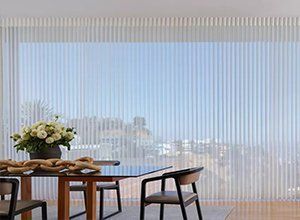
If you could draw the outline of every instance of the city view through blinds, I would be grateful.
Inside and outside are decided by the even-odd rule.
[[[300,158],[299,139],[300,79],[299,70],[300,46],[298,42],[285,40],[257,41],[152,42],[20,42],[15,46],[3,44],[4,88],[4,141],[6,145],[13,146],[8,134],[17,130],[23,125],[27,125],[41,119],[50,119],[57,114],[62,116],[61,120],[78,130],[70,152],[64,151],[64,157],[71,158],[86,154],[99,159],[118,159],[125,165],[153,164],[158,165],[171,165],[176,169],[203,165],[205,168],[198,184],[201,199],[255,200],[260,199],[280,199],[295,200],[300,198]],[[126,199],[132,198],[138,199],[140,195],[140,179],[124,180],[122,187],[122,196]],[[16,154],[11,150],[5,150],[7,156],[23,158],[24,154]],[[159,190],[160,184],[152,186],[152,191]],[[50,199],[55,194],[44,192]],[[40,187],[48,187],[45,185],[35,183]],[[49,186],[55,192],[54,186]]]

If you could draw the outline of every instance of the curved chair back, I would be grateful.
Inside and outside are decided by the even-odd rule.
[[[142,220],[144,219],[145,210],[145,206],[154,203],[160,204],[160,219],[163,219],[164,211],[164,204],[177,204],[181,206],[182,214],[184,219],[188,219],[186,212],[185,207],[195,202],[199,219],[203,220],[200,206],[199,199],[197,191],[196,182],[199,179],[200,173],[205,167],[193,167],[195,168],[190,168],[171,172],[165,173],[161,176],[158,176],[146,179],[142,181],[140,218]],[[161,181],[161,191],[146,197],[146,184],[155,181]],[[166,181],[168,179],[174,179],[176,186],[177,191],[165,191]],[[186,185],[191,183],[193,192],[182,192],[181,185]]]
[[[12,215],[14,212],[15,211],[18,194],[19,183],[18,179],[8,178],[0,178],[0,195],[3,196],[7,195],[11,195],[9,208],[8,215],[8,216],[12,216]],[[1,206],[0,208],[0,213],[1,211]]]
[[[0,179],[0,194],[1,196],[6,195],[10,195],[12,192],[12,187],[13,189],[12,184],[13,183],[7,182],[2,182]]]
[[[205,168],[203,167],[193,167],[195,168],[190,168],[176,171],[172,172],[169,172],[162,175],[170,175],[176,177],[178,180],[180,185],[186,185],[194,183],[198,181],[200,176],[200,172]]]

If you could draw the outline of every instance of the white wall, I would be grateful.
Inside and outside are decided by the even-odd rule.
[[[300,16],[300,0],[0,0],[0,16],[59,16],[63,17],[74,16],[113,17],[111,16],[126,17],[132,16],[139,17],[157,17],[180,16],[195,16],[199,17],[204,16]]]

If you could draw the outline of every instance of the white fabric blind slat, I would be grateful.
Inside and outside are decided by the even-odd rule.
[[[64,122],[77,128],[78,136],[72,144],[73,151],[64,151],[64,158],[72,158],[87,155],[100,159],[118,159],[123,164],[144,164],[173,165],[176,169],[195,166],[204,166],[205,170],[198,185],[201,199],[248,200],[298,200],[300,195],[299,168],[300,161],[299,136],[300,79],[299,75],[300,31],[299,18],[2,18],[0,24],[1,58],[0,63],[2,94],[3,145],[1,157],[21,160],[28,156],[24,153],[16,153],[9,137],[11,133],[40,119],[50,119],[53,114],[61,114]],[[56,199],[56,182],[52,178],[45,180],[35,180],[34,197]],[[140,180],[126,180],[122,186],[124,199],[138,199]],[[160,189],[158,184],[151,187],[152,191]]]

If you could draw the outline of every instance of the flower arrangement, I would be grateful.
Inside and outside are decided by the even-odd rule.
[[[15,133],[10,136],[17,144],[14,145],[17,151],[26,151],[29,153],[37,152],[41,152],[48,148],[55,147],[61,145],[66,147],[70,150],[70,142],[73,140],[76,133],[74,128],[67,128],[62,124],[58,122],[59,117],[55,116],[53,121],[48,122],[42,121],[37,122],[31,126],[27,126],[23,127],[21,133]]]

